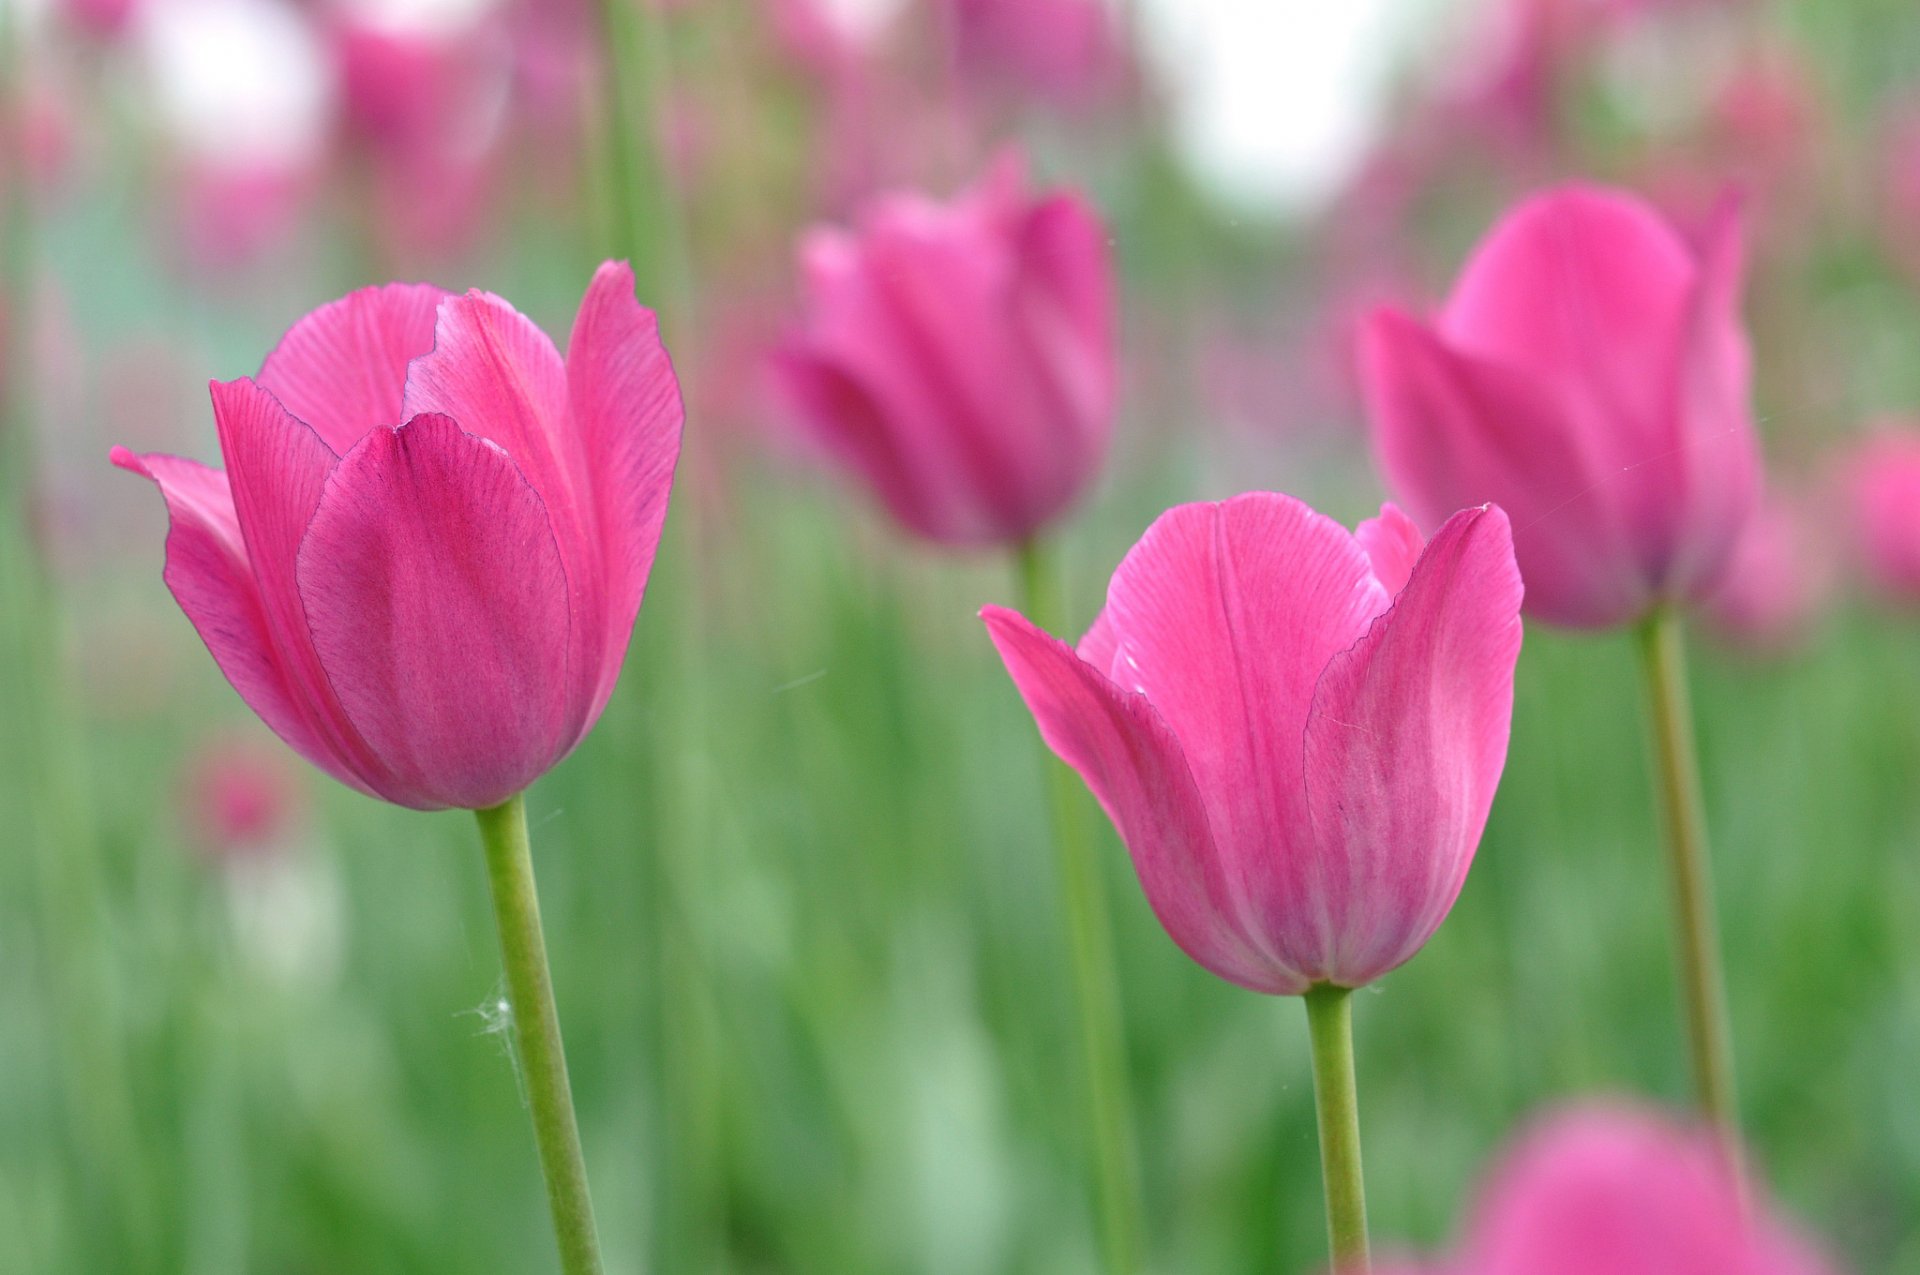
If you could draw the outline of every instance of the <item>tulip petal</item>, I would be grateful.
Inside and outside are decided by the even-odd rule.
[[[405,415],[438,414],[452,418],[466,433],[492,441],[506,452],[545,505],[566,573],[573,624],[569,669],[577,684],[570,698],[577,710],[572,729],[584,729],[597,696],[607,638],[601,541],[592,529],[590,462],[571,422],[567,368],[549,336],[502,298],[476,290],[446,299],[440,307],[433,351],[414,361],[405,384]]]
[[[226,474],[190,460],[159,454],[137,455],[117,446],[110,454],[114,465],[152,480],[166,501],[170,518],[164,574],[166,584],[229,682],[269,728],[303,757],[344,783],[366,793],[371,789],[329,748],[310,720],[279,661],[250,565]]]
[[[1355,528],[1354,537],[1368,556],[1374,575],[1389,596],[1397,596],[1410,577],[1424,545],[1424,540],[1415,522],[1395,505],[1386,502],[1376,518],[1364,520]]]
[[[581,305],[570,337],[566,364],[574,426],[590,483],[593,525],[588,529],[600,546],[605,573],[604,644],[593,664],[598,680],[589,717],[597,716],[612,692],[642,600],[663,527],[681,443],[684,413],[678,380],[660,337],[656,315],[636,302],[633,273],[627,264],[610,262],[599,267]]]
[[[1082,776],[1114,824],[1131,855],[1151,907],[1171,938],[1195,961],[1224,979],[1257,991],[1288,995],[1304,991],[1307,983],[1272,965],[1232,924],[1231,890],[1209,833],[1207,816],[1178,740],[1147,701],[1114,685],[1062,643],[1011,610],[990,606],[981,612],[991,637],[1050,749]]]
[[[1548,382],[1579,389],[1606,423],[1602,432],[1619,464],[1640,462],[1665,448],[1668,414],[1663,375],[1679,337],[1698,266],[1679,233],[1656,209],[1638,198],[1597,187],[1573,184],[1550,189],[1519,204],[1487,235],[1464,268],[1438,326],[1452,348],[1530,372]]]
[[[338,462],[298,556],[297,577],[317,654],[347,715],[416,807],[485,807],[515,795],[562,756],[577,739],[568,722],[570,630],[568,582],[550,519],[539,494],[501,446],[462,432],[450,418],[423,414],[396,430],[375,430]]]
[[[891,428],[875,400],[854,376],[823,354],[802,346],[778,351],[772,368],[786,396],[814,434],[819,445],[862,476],[901,524],[935,540],[951,534],[954,516],[945,506],[939,485],[926,483],[923,459],[913,437]]]
[[[432,285],[396,284],[363,288],[313,311],[296,323],[263,362],[257,381],[294,415],[314,429],[335,453],[346,453],[372,428],[394,426],[404,420],[403,395],[410,361],[434,348],[435,312],[446,292]]]
[[[1421,323],[1392,309],[1375,312],[1363,330],[1362,359],[1376,450],[1390,484],[1424,526],[1436,526],[1455,509],[1497,500],[1513,519],[1530,612],[1553,622],[1577,626],[1605,626],[1636,618],[1652,601],[1611,485],[1630,477],[1607,469],[1584,450],[1589,433],[1569,426],[1565,407],[1544,385],[1524,374],[1452,349]]]
[[[1521,583],[1506,515],[1495,506],[1457,513],[1436,533],[1395,603],[1355,646],[1334,656],[1319,679],[1306,725],[1306,789],[1313,822],[1315,855],[1297,855],[1318,924],[1301,949],[1280,954],[1304,967],[1317,978],[1343,986],[1363,986],[1412,957],[1444,919],[1465,880],[1505,762],[1520,634]]]
[[[1302,743],[1315,682],[1334,654],[1352,645],[1391,601],[1374,577],[1363,552],[1346,529],[1287,496],[1254,492],[1228,501],[1180,506],[1162,515],[1121,563],[1110,584],[1106,614],[1117,640],[1113,664],[1115,682],[1144,694],[1181,743],[1201,798],[1247,934],[1269,935],[1292,924],[1303,903],[1295,873],[1288,868],[1289,847],[1312,845],[1312,825],[1301,773]]]
[[[1760,497],[1761,463],[1752,428],[1749,395],[1751,357],[1739,310],[1744,258],[1742,231],[1736,202],[1724,202],[1707,234],[1698,284],[1690,300],[1685,327],[1677,352],[1675,423],[1676,508],[1686,511],[1683,534],[1676,534],[1672,560],[1663,563],[1663,582],[1674,595],[1693,600],[1712,592],[1723,577],[1738,540]]]
[[[1072,487],[1103,450],[1111,423],[1115,390],[1115,306],[1106,234],[1095,212],[1076,194],[1060,193],[1036,205],[1024,221],[1018,242],[1013,301],[1025,328],[1026,340],[1012,342],[1009,352],[1024,358],[1044,409],[1063,428],[1081,427],[1089,431],[1077,447],[1061,449],[1055,460],[1062,472],[1052,480]]]

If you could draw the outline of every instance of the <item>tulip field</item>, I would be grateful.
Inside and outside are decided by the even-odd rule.
[[[892,1272],[938,1275],[1920,1275],[1920,11],[1897,0],[1388,0],[1351,6],[1190,0],[0,0],[0,1128],[0,1275],[683,1275]]]

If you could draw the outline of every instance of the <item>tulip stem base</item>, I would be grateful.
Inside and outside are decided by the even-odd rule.
[[[1115,979],[1111,927],[1079,779],[1069,767],[1043,750],[1041,757],[1054,828],[1080,1037],[1104,1271],[1112,1275],[1132,1275],[1142,1262],[1141,1202],[1121,1006]],[[1018,560],[1023,607],[1030,619],[1052,633],[1063,631],[1065,617],[1045,550],[1031,541],[1020,549]]]
[[[1737,1140],[1738,1122],[1725,988],[1716,925],[1706,828],[1689,698],[1683,637],[1678,616],[1665,609],[1649,618],[1639,632],[1659,793],[1667,844],[1681,992],[1698,1106],[1730,1142]]]
[[[1351,989],[1319,983],[1304,995],[1310,1033],[1313,1077],[1332,1268],[1336,1275],[1368,1275],[1370,1263],[1351,1025]]]
[[[485,849],[516,1050],[565,1275],[601,1275],[603,1269],[539,913],[523,796],[516,796],[501,805],[476,812]]]

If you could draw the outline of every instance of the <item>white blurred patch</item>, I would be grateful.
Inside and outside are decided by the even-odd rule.
[[[491,12],[501,7],[500,0],[337,0],[333,8],[368,27],[396,34],[409,34],[427,37],[454,36],[472,29]]]
[[[1380,127],[1389,75],[1408,40],[1430,22],[1443,0],[1136,0],[1143,52],[1170,95],[1176,140],[1196,175],[1218,198],[1254,213],[1305,212],[1332,195],[1357,164]]]
[[[343,958],[346,918],[344,891],[335,869],[325,854],[289,851],[238,857],[225,865],[226,896],[237,956],[264,980],[278,987],[325,986],[337,979]]]
[[[258,166],[294,166],[318,154],[324,143],[336,87],[319,36],[304,13],[285,0],[152,0],[140,8],[136,38],[162,126],[190,153],[230,170]]]
[[[905,9],[907,0],[812,0],[813,7],[833,28],[854,41],[861,42],[877,34]]]

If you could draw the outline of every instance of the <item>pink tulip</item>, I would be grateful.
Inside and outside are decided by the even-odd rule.
[[[1709,1132],[1680,1126],[1652,1112],[1623,1106],[1593,1106],[1556,1113],[1521,1139],[1491,1176],[1467,1230],[1457,1268],[1473,1275],[1812,1275],[1824,1275],[1830,1268],[1800,1241],[1763,1213],[1759,1200],[1749,1204],[1717,1138]]]
[[[1816,531],[1816,518],[1798,501],[1775,497],[1764,500],[1737,543],[1720,587],[1705,599],[1702,612],[1714,631],[1733,645],[1768,652],[1789,646],[1806,633],[1830,584],[1829,555]]]
[[[113,451],[114,463],[155,480],[170,510],[165,580],[230,681],[273,731],[318,767],[358,790],[410,808],[490,807],[518,793],[567,754],[598,719],[617,678],[664,518],[682,424],[678,386],[651,313],[634,301],[631,270],[614,262],[600,267],[580,307],[565,360],[540,330],[497,296],[399,284],[357,291],[302,318],[267,358],[258,376],[211,386],[226,473],[174,456]]]
[[[1496,500],[1509,511],[1531,613],[1554,623],[1603,628],[1636,620],[1662,604],[1697,600],[1717,587],[1755,499],[1759,463],[1748,401],[1749,357],[1738,313],[1742,253],[1737,218],[1727,205],[1698,255],[1648,205],[1628,194],[1571,184],[1529,198],[1506,216],[1474,253],[1445,306],[1430,323],[1392,309],[1376,312],[1364,333],[1361,370],[1382,465],[1398,494],[1426,526],[1465,504]]]
[[[1411,520],[1390,505],[1352,533],[1290,497],[1258,492],[1224,502],[1181,505],[1160,517],[1113,574],[1104,612],[1075,649],[1016,613],[989,606],[982,618],[1049,746],[1085,778],[1126,842],[1153,910],[1176,943],[1205,968],[1238,985],[1273,994],[1301,994],[1317,983],[1357,988],[1412,958],[1449,912],[1471,862],[1505,760],[1520,630],[1521,587],[1505,514],[1493,506],[1459,512],[1424,546]]]
[[[1112,93],[1126,76],[1124,47],[1110,6],[1102,0],[943,0],[941,17],[952,38],[955,59],[966,73],[994,87],[1004,86],[1065,107],[1085,107]]]
[[[1114,301],[1105,230],[1085,201],[1072,192],[1029,198],[1017,160],[999,164],[980,185],[947,205],[904,193],[871,204],[855,233],[817,228],[802,243],[807,301],[804,325],[778,356],[776,370],[788,397],[820,442],[869,483],[900,522],[929,539],[956,544],[1005,544],[1026,539],[1065,509],[1090,481],[1109,440],[1115,398]]]
[[[1844,479],[1850,505],[1857,552],[1870,582],[1891,601],[1907,605],[1920,604],[1920,431],[1905,425],[1888,425],[1855,452],[1845,465]]]
[[[200,748],[191,759],[184,786],[188,820],[201,845],[217,857],[244,856],[268,851],[285,836],[299,809],[299,788],[283,763],[284,754],[269,753],[246,741],[222,739]]]

